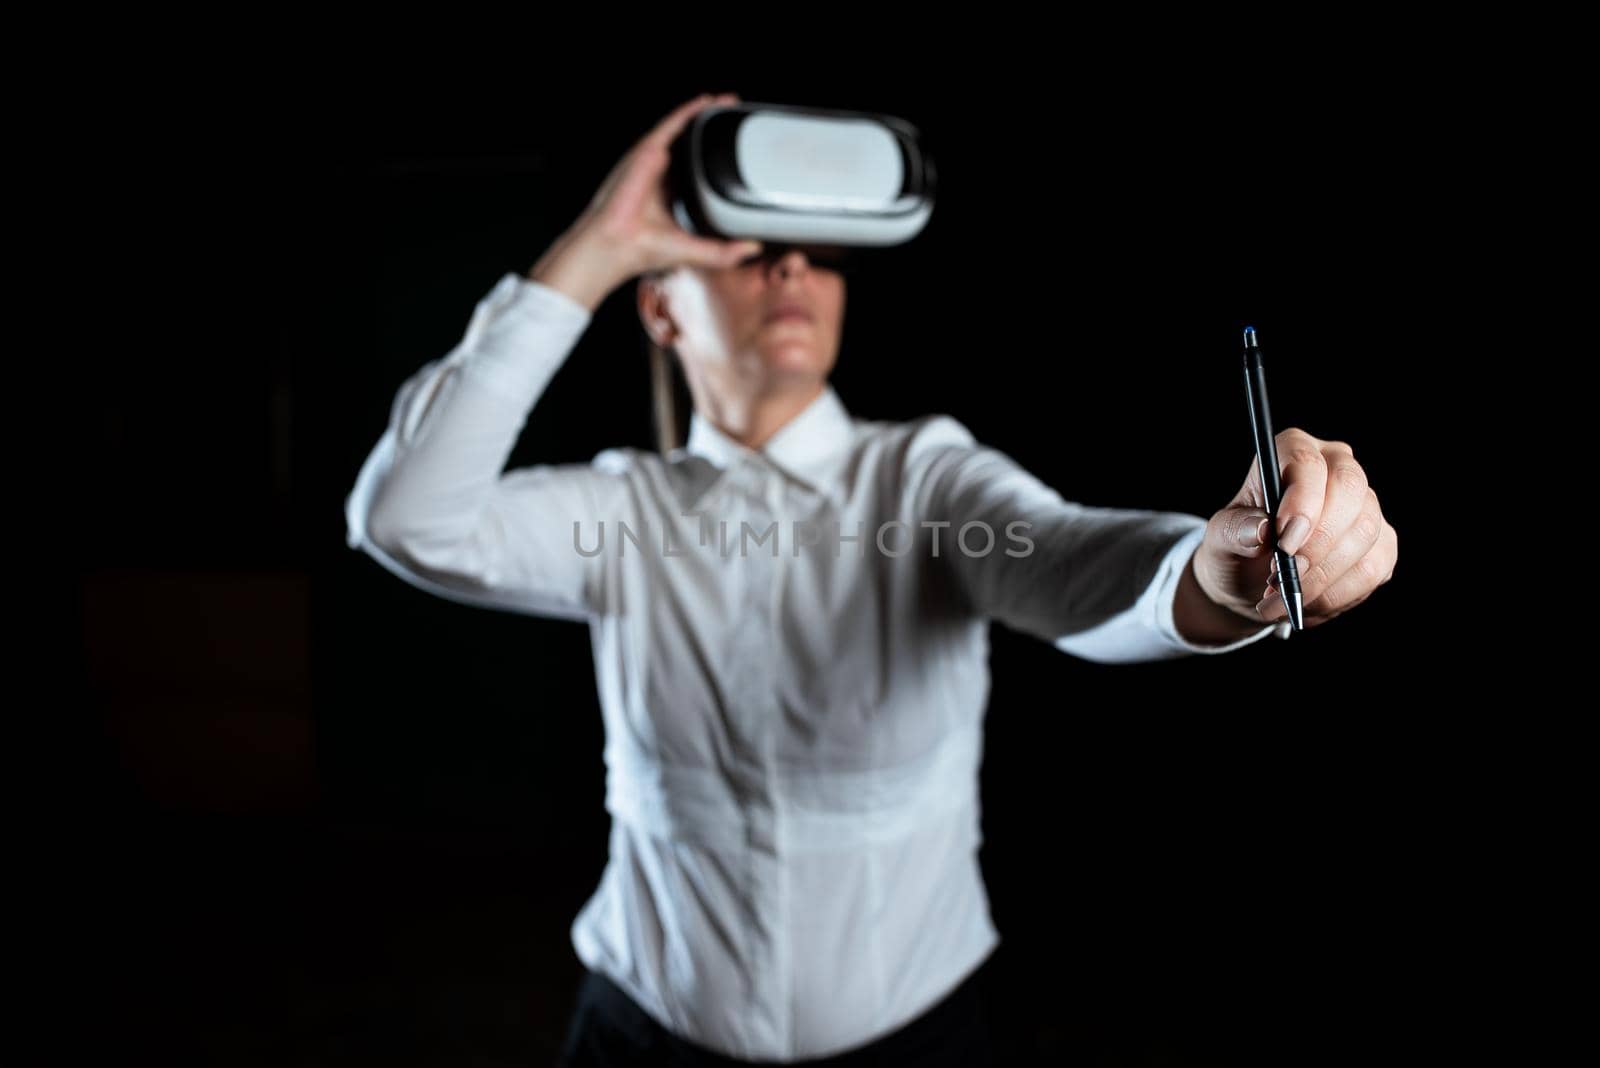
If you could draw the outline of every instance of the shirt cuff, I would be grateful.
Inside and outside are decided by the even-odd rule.
[[[489,382],[495,389],[515,397],[526,398],[538,396],[588,326],[593,316],[587,307],[559,289],[514,272],[506,272],[476,307],[462,341],[451,355],[450,362],[470,371],[472,376]]]
[[[1200,644],[1185,638],[1177,629],[1174,613],[1175,600],[1182,576],[1190,558],[1203,541],[1206,529],[1202,526],[1187,533],[1176,542],[1164,557],[1154,584],[1158,630],[1166,640],[1179,649],[1197,654],[1215,654],[1233,651],[1256,642],[1275,632],[1279,638],[1288,638],[1292,632],[1292,624],[1286,620],[1273,624],[1264,624],[1258,631],[1226,644]]]

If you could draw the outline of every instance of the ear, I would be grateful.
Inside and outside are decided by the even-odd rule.
[[[670,348],[677,339],[678,327],[670,312],[664,273],[650,272],[639,277],[636,293],[638,313],[643,327],[653,342],[664,348]]]

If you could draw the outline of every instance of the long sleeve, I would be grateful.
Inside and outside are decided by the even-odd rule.
[[[582,523],[586,538],[593,539],[596,519],[615,517],[623,495],[621,476],[592,464],[542,464],[505,471],[505,465],[531,411],[591,320],[590,310],[557,289],[508,272],[477,305],[462,340],[446,356],[427,363],[402,384],[392,405],[389,424],[367,458],[346,501],[347,542],[415,586],[446,598],[478,606],[570,619],[586,619],[601,601],[602,557],[577,552],[573,523]]]
[[[1257,632],[1225,645],[1205,645],[1186,640],[1175,628],[1173,606],[1183,568],[1203,537],[1206,520],[1187,513],[1098,507],[1068,501],[1003,452],[977,443],[967,427],[943,414],[922,421],[910,442],[908,461],[917,514],[929,520],[950,522],[939,556],[974,611],[1050,643],[1068,654],[1099,662],[1136,662],[1233,651],[1276,632],[1287,638],[1288,624],[1265,624]],[[993,532],[993,547],[981,527],[970,530],[963,549],[960,530],[978,522]]]

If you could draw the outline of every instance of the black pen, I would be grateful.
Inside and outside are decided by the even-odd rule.
[[[1244,365],[1247,396],[1272,545],[1278,576],[1277,586],[1295,630],[1304,630],[1302,594],[1297,567],[1293,556],[1284,552],[1278,544],[1277,517],[1281,499],[1280,471],[1275,446],[1275,436],[1270,414],[1263,362],[1254,326],[1247,326],[1244,331]]]

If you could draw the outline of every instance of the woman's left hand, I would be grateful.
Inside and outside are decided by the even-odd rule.
[[[1280,431],[1274,440],[1281,469],[1282,498],[1277,515],[1279,546],[1296,557],[1307,627],[1319,625],[1357,606],[1392,578],[1397,558],[1397,534],[1382,513],[1379,501],[1350,446],[1342,441],[1320,439],[1296,427]],[[1276,570],[1267,534],[1265,500],[1258,465],[1252,460],[1246,479],[1233,500],[1210,518],[1204,539],[1193,560],[1195,580],[1210,600],[1257,624],[1286,619],[1286,609],[1275,586]]]

